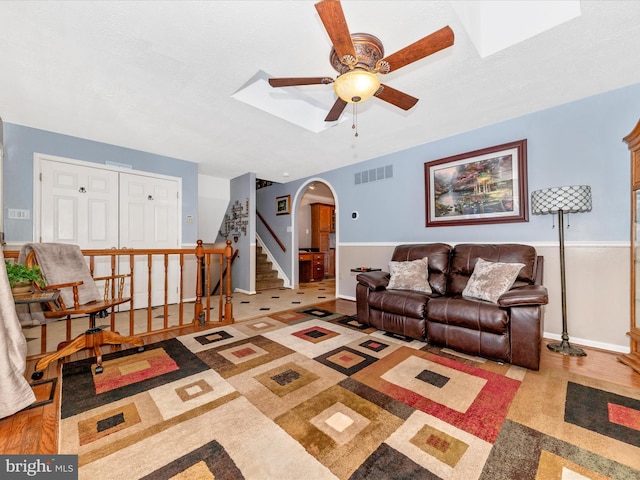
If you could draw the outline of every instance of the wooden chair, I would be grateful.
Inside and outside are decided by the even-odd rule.
[[[96,317],[104,318],[108,315],[108,311],[117,306],[131,301],[131,297],[123,296],[124,287],[126,278],[130,278],[132,274],[125,274],[92,278],[96,281],[104,281],[104,287],[103,298],[80,305],[79,287],[83,285],[83,281],[47,285],[44,287],[34,286],[38,289],[46,291],[66,289],[71,288],[73,293],[73,305],[66,305],[62,296],[58,296],[57,300],[43,303],[43,314],[46,319],[60,319],[65,318],[69,321],[73,315],[88,315],[90,319],[90,328],[70,342],[61,342],[56,352],[47,355],[37,361],[32,377],[33,381],[42,378],[44,370],[54,361],[61,359],[86,348],[93,348],[96,358],[97,365],[95,373],[102,373],[102,354],[100,346],[109,344],[113,345],[130,344],[137,346],[140,352],[144,349],[144,343],[140,337],[132,336],[123,336],[116,332],[104,330],[96,325]],[[38,264],[35,252],[31,251],[26,257],[25,263],[30,267]]]

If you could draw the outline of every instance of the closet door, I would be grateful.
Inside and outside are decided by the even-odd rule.
[[[118,247],[118,176],[116,172],[50,160],[41,160],[40,165],[40,238],[35,241],[61,243],[78,245],[83,249],[106,249]],[[109,258],[98,257],[94,265],[94,276],[110,276],[111,270]],[[103,288],[103,284],[98,282],[98,289]]]
[[[118,247],[118,172],[48,160],[40,160],[40,180],[41,186],[40,203],[40,241],[45,242],[70,243],[79,245],[84,249],[104,249]]]
[[[40,177],[39,202],[40,233],[38,241],[77,244],[83,249],[131,248],[142,249],[174,249],[179,247],[179,179],[162,178],[132,173],[124,173],[95,166],[86,166],[73,161],[68,162],[40,157],[38,161]],[[177,257],[171,257],[167,270],[161,257],[153,259],[151,280],[146,256],[137,256],[135,263],[134,308],[143,308],[149,306],[148,283],[152,281],[151,305],[156,306],[164,303],[165,271],[170,303],[178,302],[179,272],[179,262]],[[96,259],[95,275],[106,275],[111,272],[108,258]],[[128,259],[120,267],[123,272],[129,272]]]
[[[178,216],[178,181],[134,174],[120,173],[120,247],[139,249],[175,249],[179,247],[177,222]],[[133,301],[136,308],[149,305],[148,284],[152,284],[151,304],[154,306],[164,304],[165,280],[168,286],[169,303],[175,303],[178,299],[179,275],[179,261],[177,256],[171,256],[166,267],[162,257],[154,255],[152,263],[152,275],[149,279],[149,262],[147,256],[138,256],[135,265],[135,280],[134,289],[137,293]]]

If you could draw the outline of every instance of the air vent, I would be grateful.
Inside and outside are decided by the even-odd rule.
[[[354,176],[354,184],[357,185],[374,182],[386,179],[393,178],[393,165],[388,165],[383,167],[379,167],[355,173]]]

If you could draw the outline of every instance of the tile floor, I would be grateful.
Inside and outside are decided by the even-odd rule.
[[[310,305],[325,301],[335,299],[335,280],[326,280],[324,281],[302,284],[299,289],[281,288],[266,290],[253,295],[249,295],[236,293],[233,296],[233,307],[234,317],[236,321],[247,319],[262,315],[266,312],[274,312],[293,309],[302,306]]]

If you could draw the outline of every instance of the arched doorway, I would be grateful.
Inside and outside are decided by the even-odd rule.
[[[321,278],[317,275],[317,266],[310,266],[303,262],[300,264],[299,277],[300,284],[322,280],[335,282],[336,276],[336,240],[337,236],[336,207],[336,200],[330,186],[321,180],[312,180],[305,187],[300,197],[297,212],[297,232],[296,230],[298,250],[305,257],[306,252],[322,254],[323,260],[323,266]]]

